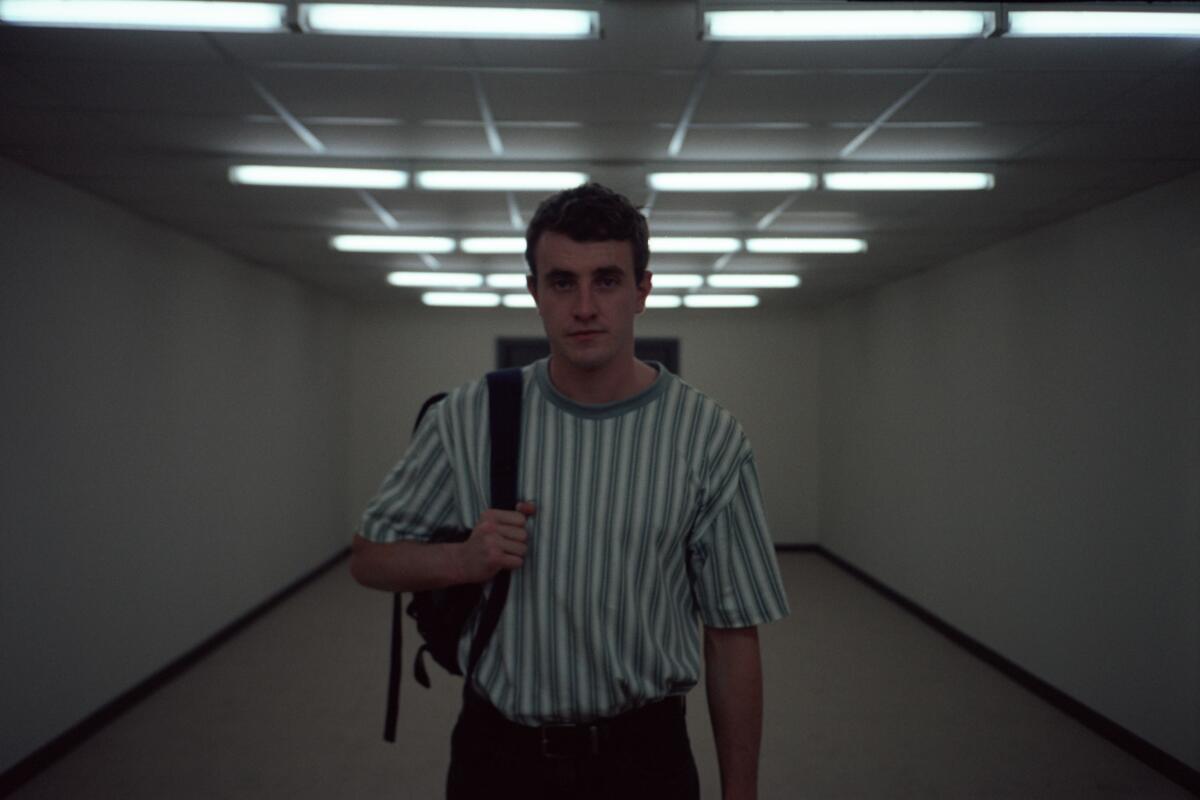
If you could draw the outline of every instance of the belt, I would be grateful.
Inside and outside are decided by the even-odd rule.
[[[677,730],[684,731],[685,700],[683,695],[675,695],[616,716],[580,723],[549,724],[541,726],[526,726],[511,721],[473,691],[468,691],[464,700],[463,718],[495,732],[497,741],[526,753],[534,753],[548,759],[574,758],[604,755],[624,747],[653,744],[657,738]]]

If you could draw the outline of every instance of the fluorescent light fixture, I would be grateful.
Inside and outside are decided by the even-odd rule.
[[[740,239],[728,237],[649,237],[649,248],[652,253],[720,253],[736,252],[741,249]]]
[[[588,181],[589,175],[577,172],[503,171],[424,171],[416,173],[416,183],[421,188],[431,190],[483,190],[506,191],[554,191],[573,188]]]
[[[319,33],[424,37],[512,39],[578,39],[599,38],[599,12],[589,10],[444,6],[426,5],[380,5],[325,3],[303,3],[300,8],[300,24],[303,30]]]
[[[716,294],[696,294],[683,296],[683,304],[689,308],[748,308],[758,306],[759,298],[755,295],[733,294],[722,295]]]
[[[408,182],[408,172],[394,170],[313,167],[252,165],[239,165],[229,168],[229,180],[236,184],[343,188],[378,189],[404,189]]]
[[[526,293],[521,294],[505,294],[502,299],[503,305],[508,308],[536,308],[536,303],[532,295]]]
[[[824,174],[823,178],[825,189],[840,191],[915,191],[938,190],[986,190],[994,187],[994,176],[989,173],[949,172],[836,172]]]
[[[836,40],[894,39],[981,38],[989,35],[996,29],[994,12],[962,10],[864,10],[801,10],[709,11],[704,14],[704,38],[711,40]]]
[[[674,288],[684,288],[688,289],[701,287],[704,283],[702,276],[695,274],[663,273],[652,273],[652,285],[655,289]]]
[[[331,238],[332,249],[345,252],[390,253],[448,253],[454,251],[454,239],[440,237],[373,235],[338,235]]]
[[[1081,11],[1010,11],[1009,31],[1004,35],[1016,37],[1200,37],[1200,13],[1112,11]]]
[[[522,237],[473,237],[460,240],[459,245],[461,252],[472,254],[524,254],[526,247],[526,240]]]
[[[172,30],[198,30],[220,32],[270,32],[286,30],[286,6],[282,3],[232,2],[212,2],[197,0],[0,0],[0,20],[7,24],[54,27]]]
[[[424,292],[422,296],[422,302],[429,306],[452,307],[495,307],[501,304],[501,295],[494,293],[470,292]]]
[[[802,283],[799,276],[788,274],[744,274],[722,273],[708,276],[707,282],[710,287],[717,288],[796,288]]]
[[[647,296],[645,304],[647,308],[674,309],[681,307],[683,303],[682,297],[674,295],[660,295],[652,294]]]
[[[857,253],[866,252],[867,244],[866,240],[847,238],[797,238],[773,237],[771,238],[749,238],[745,243],[747,252],[754,253],[788,254],[803,253]]]
[[[817,182],[815,174],[798,172],[662,172],[648,174],[647,179],[648,186],[655,191],[802,191],[814,189]]]
[[[400,271],[390,273],[386,278],[391,285],[402,287],[439,288],[477,288],[483,284],[483,276],[479,274],[468,273],[438,272],[409,272]]]
[[[508,289],[519,288],[526,288],[527,284],[527,275],[524,273],[494,273],[486,276],[486,282],[489,287],[494,288]]]

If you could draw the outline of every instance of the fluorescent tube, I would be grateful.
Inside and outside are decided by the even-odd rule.
[[[683,301],[681,297],[674,295],[660,295],[652,294],[647,296],[645,304],[647,308],[675,309],[681,307]]]
[[[695,294],[684,296],[683,301],[685,306],[691,308],[745,308],[754,307],[759,304],[759,298],[755,295],[741,295],[729,294],[725,295],[715,294]]]
[[[472,237],[459,240],[460,252],[472,254],[524,254],[526,247],[526,240],[522,237]]]
[[[390,273],[386,278],[391,285],[402,287],[441,288],[477,288],[483,284],[483,276],[479,274],[445,272],[407,272],[400,271]]]
[[[652,285],[655,289],[672,288],[697,288],[703,285],[703,280],[702,276],[695,274],[663,273],[653,273],[652,278]]]
[[[536,308],[536,303],[532,295],[525,293],[515,294],[505,294],[502,299],[504,306],[508,308]]]
[[[736,252],[741,249],[741,242],[737,238],[725,237],[649,237],[649,250],[654,253],[721,253]]]
[[[913,191],[936,190],[984,190],[994,188],[994,176],[988,173],[928,172],[836,172],[824,174],[823,178],[825,189],[840,191]]]
[[[587,182],[589,176],[585,173],[573,172],[501,171],[423,171],[416,174],[416,183],[421,189],[436,190],[554,191],[572,188]]]
[[[408,182],[408,172],[394,170],[254,165],[239,165],[229,168],[229,180],[238,184],[373,189],[404,189]]]
[[[866,240],[847,238],[797,238],[773,237],[771,238],[750,238],[745,241],[747,253],[758,253],[791,254],[798,253],[857,253],[866,252],[867,244]]]
[[[813,189],[816,185],[816,177],[813,173],[791,172],[675,172],[650,173],[647,178],[648,187],[656,191],[801,191]]]
[[[439,237],[373,235],[337,235],[330,240],[333,249],[344,252],[397,253],[448,253],[454,250],[454,239]]]
[[[527,275],[523,273],[494,273],[486,276],[486,282],[489,287],[506,289],[523,288],[527,287]]]
[[[995,27],[995,14],[991,12],[963,10],[865,10],[803,10],[713,11],[705,12],[705,38],[711,40],[847,40],[880,39],[981,38],[990,35]]]
[[[799,276],[788,274],[744,274],[722,273],[708,276],[707,281],[708,285],[714,288],[796,288],[802,283]]]
[[[329,3],[303,3],[300,8],[299,22],[303,30],[319,33],[424,37],[515,39],[579,39],[598,38],[600,28],[598,11],[558,9],[351,4]]]
[[[1009,16],[1010,20],[1009,31],[1004,35],[1016,37],[1200,37],[1200,13],[1112,11],[1082,11],[1012,11]]]
[[[161,30],[198,30],[220,32],[273,32],[286,30],[286,6],[281,3],[250,2],[212,2],[197,0],[0,0],[0,20],[7,24],[32,26]]]
[[[501,304],[501,295],[494,293],[460,292],[426,292],[421,295],[424,305],[448,307],[495,307]]]

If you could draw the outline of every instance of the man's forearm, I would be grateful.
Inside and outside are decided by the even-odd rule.
[[[724,800],[740,800],[757,797],[757,779],[762,726],[762,686],[761,661],[757,628],[733,629],[705,628],[706,687],[709,709],[717,751]]]
[[[461,545],[448,543],[434,544],[406,541],[382,544],[373,542],[356,535],[352,544],[350,571],[356,582],[368,587],[393,592],[409,592],[441,588],[462,583],[460,560],[456,551]]]

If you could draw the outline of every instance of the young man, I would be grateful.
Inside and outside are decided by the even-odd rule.
[[[756,626],[787,615],[787,605],[763,511],[751,449],[737,422],[719,406],[662,368],[634,356],[634,323],[651,289],[647,221],[624,197],[594,183],[552,196],[540,205],[527,231],[528,284],[549,340],[551,357],[525,368],[517,511],[488,509],[487,383],[478,381],[456,390],[427,414],[406,454],[368,508],[353,547],[352,573],[362,584],[393,592],[488,581],[501,570],[511,570],[509,595],[494,635],[479,661],[452,739],[447,795],[452,800],[495,798],[641,798],[693,800],[700,795],[686,728],[684,696],[699,680],[701,654],[725,800],[756,797],[763,688]],[[464,544],[426,544],[433,529],[454,524],[473,529]],[[474,625],[469,623],[458,652],[465,665]]]

